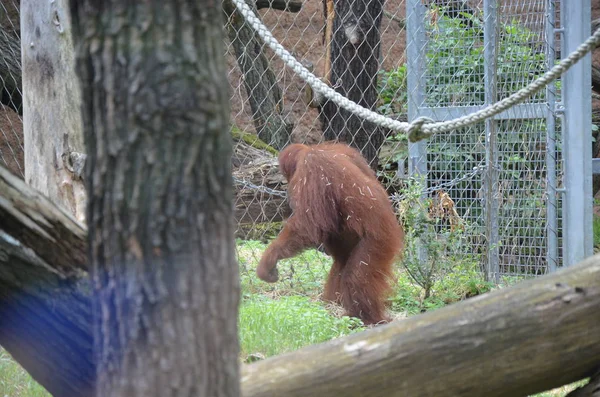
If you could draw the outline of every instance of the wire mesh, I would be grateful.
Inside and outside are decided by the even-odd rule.
[[[24,177],[23,152],[24,154],[22,121],[21,68],[20,45],[19,4],[17,0],[5,0],[0,3],[0,88],[1,92],[0,111],[0,163],[18,176]]]
[[[231,88],[231,116],[235,141],[233,161],[236,190],[235,204],[238,238],[257,242],[241,245],[238,252],[243,274],[253,286],[255,269],[265,244],[276,235],[291,212],[285,196],[285,181],[276,168],[276,153],[255,143],[255,135],[278,150],[293,142],[315,143],[337,137],[366,151],[376,142],[379,178],[391,194],[401,193],[421,165],[426,173],[425,195],[435,199],[441,190],[451,198],[457,215],[468,227],[469,251],[481,253],[481,265],[491,275],[537,275],[549,271],[548,262],[560,263],[562,256],[562,201],[554,190],[562,187],[561,124],[555,113],[555,104],[560,98],[560,84],[556,84],[492,121],[433,137],[415,151],[404,136],[377,128],[335,108],[327,117],[322,100],[271,51],[267,49],[231,3],[226,1],[227,58]],[[352,1],[352,8],[334,0],[265,0],[252,3],[258,15],[275,36],[302,63],[334,88],[342,88],[353,101],[401,121],[424,115],[440,121],[461,116],[506,97],[543,73],[560,57],[557,28],[561,25],[557,0],[430,0]],[[0,85],[2,89],[2,107],[0,111],[0,161],[18,175],[23,175],[23,147],[21,109],[18,1],[8,0],[0,3]],[[284,261],[281,271],[283,282],[309,289],[319,284],[329,269],[330,259],[321,252],[311,252],[295,261]],[[353,52],[336,42],[336,35],[342,35],[357,48]],[[333,70],[340,59],[352,66],[351,70]],[[344,16],[343,22],[327,19],[333,9]],[[335,131],[327,129],[336,122],[344,125]],[[549,211],[548,196],[557,197]],[[546,15],[555,12],[555,22]],[[554,235],[554,248],[548,246]]]
[[[351,2],[355,8],[347,11],[340,1],[302,1],[300,12],[288,12],[267,8],[259,9],[258,14],[277,39],[314,73],[335,88],[342,88],[358,102],[388,116],[403,120],[426,116],[441,121],[464,115],[508,96],[545,72],[560,55],[557,44],[559,22],[547,17],[548,12],[559,9],[552,0],[476,0],[399,0],[385,2],[379,15],[372,12],[382,4],[373,1],[365,7],[359,2]],[[560,100],[560,85],[554,84],[551,94],[543,90],[526,102],[486,123],[432,137],[423,146],[410,148],[405,135],[386,132],[378,158],[380,179],[391,194],[398,193],[418,170],[426,172],[425,196],[435,199],[443,191],[452,199],[457,214],[468,227],[469,251],[479,253],[481,264],[490,277],[539,275],[549,271],[548,262],[561,263],[561,201],[555,190],[561,187],[561,124],[555,112],[555,102]],[[277,120],[288,135],[280,142],[270,139],[272,135],[260,133],[262,116],[250,99],[253,89],[234,43],[244,36],[243,29],[230,18],[228,55],[232,88],[232,123],[243,132],[267,138],[267,143],[283,146],[292,141],[312,143],[337,138],[367,151],[360,129],[370,130],[376,140],[377,129],[354,121],[341,111],[323,121],[319,100],[306,84],[282,65],[281,61],[256,41],[269,70],[261,66],[262,78],[272,72],[278,106],[274,106],[288,125]],[[346,63],[358,62],[366,71],[335,73],[330,69],[338,57],[351,57],[344,48],[331,49],[341,29],[350,42],[355,21],[371,21],[373,26],[361,27],[367,34],[379,25],[380,42],[361,41],[364,50],[378,56],[376,78],[377,102],[369,102],[360,79],[369,78],[367,57],[362,57],[359,49]],[[284,199],[257,186],[280,191],[286,189],[284,180],[273,181],[273,174],[257,178],[253,173],[255,187],[236,196],[238,209],[250,204],[266,207],[269,202],[278,201],[270,220],[276,224],[289,214]],[[279,229],[249,219],[238,228],[246,235],[266,243]],[[328,5],[343,15],[345,23],[328,25],[326,17]],[[345,122],[345,136],[331,136],[328,123]],[[255,251],[245,271],[252,272],[263,246]],[[314,269],[313,258],[302,258],[295,264]],[[327,270],[328,260],[324,256],[320,262],[321,273]],[[553,227],[551,234],[556,238],[549,248],[548,224]],[[238,185],[247,188],[250,178],[239,178]],[[548,205],[549,194],[556,198],[551,209]],[[258,55],[253,62],[261,63]]]

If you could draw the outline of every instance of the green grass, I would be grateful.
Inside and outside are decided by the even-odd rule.
[[[331,264],[329,257],[315,250],[309,250],[298,257],[280,262],[279,267],[280,282],[272,284],[263,282],[257,278],[255,268],[266,245],[255,241],[239,241],[238,245],[242,298],[239,315],[240,357],[243,361],[250,361],[291,351],[310,345],[330,340],[363,330],[360,320],[343,316],[339,308],[327,306],[319,298]],[[397,265],[395,294],[391,298],[391,308],[395,316],[413,315],[423,311],[435,310],[452,303],[489,291],[493,286],[483,280],[474,261],[452,258],[452,270],[437,277],[428,298],[424,299],[422,287],[417,286],[402,267]],[[0,348],[0,397],[30,397],[49,396],[8,354]],[[584,382],[579,382],[539,394],[534,397],[560,397]],[[595,242],[600,236],[600,220],[594,218],[594,230]],[[510,285],[519,280],[508,280]]]
[[[0,348],[0,396],[15,397],[46,397],[50,396],[48,392],[36,382],[31,377],[20,365],[16,363],[6,351]]]
[[[360,320],[345,316],[341,317],[336,317],[330,314],[321,303],[302,296],[285,296],[275,299],[259,295],[243,302],[240,308],[240,314],[239,329],[242,359],[250,354],[259,354],[265,357],[276,355],[298,349],[305,346],[323,342],[349,334],[363,329]]]
[[[594,247],[596,248],[600,248],[600,217],[594,215],[593,220],[593,239]]]

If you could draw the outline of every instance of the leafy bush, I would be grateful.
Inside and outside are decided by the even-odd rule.
[[[480,258],[473,251],[468,224],[457,217],[456,213],[446,204],[445,209],[450,213],[442,216],[432,216],[432,199],[421,199],[422,184],[417,181],[412,181],[403,193],[405,197],[400,204],[400,216],[406,232],[404,257],[401,264],[415,284],[423,289],[423,298],[421,306],[433,303],[433,308],[488,291],[492,285],[485,282],[479,268]],[[438,303],[434,303],[430,299],[436,291],[441,292],[437,294]],[[406,296],[400,297],[406,302]]]

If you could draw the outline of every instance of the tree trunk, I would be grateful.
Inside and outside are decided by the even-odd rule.
[[[94,352],[98,368],[96,396],[239,396],[237,322],[239,295],[238,267],[235,258],[231,170],[231,143],[221,2],[193,0],[150,0],[142,2],[71,0],[75,24],[74,35],[78,49],[77,66],[84,97],[83,116],[88,157],[85,178],[88,194],[88,214],[90,266],[94,290],[93,310]]]
[[[81,115],[81,101],[79,83],[75,75],[74,52],[71,30],[71,19],[68,7],[68,0],[45,1],[31,0],[21,0],[21,22],[23,71],[23,107],[25,155],[25,179],[29,184],[72,213],[81,222],[85,221],[86,192],[81,176],[81,166],[84,150]]]
[[[336,91],[368,109],[375,110],[378,98],[377,89],[377,81],[379,66],[381,32],[380,31],[384,0],[334,0],[334,12],[332,42],[330,44],[330,52],[331,65],[325,68],[330,71],[329,82]],[[327,99],[320,108],[320,118],[325,139],[343,141],[359,149],[372,167],[377,169],[377,156],[384,139],[383,129],[339,107]]]
[[[269,145],[279,150],[283,149],[290,141],[291,133],[294,125],[289,114],[284,109],[281,90],[275,76],[263,51],[263,43],[254,30],[246,21],[230,0],[225,0],[223,6],[228,17],[227,26],[230,41],[234,49],[239,67],[243,75],[243,80],[250,105],[254,122],[258,137]],[[256,7],[250,2],[249,5],[256,14]]]
[[[569,268],[481,296],[371,330],[267,359],[244,367],[242,375],[242,389],[244,397],[257,397],[279,395],[288,397],[381,396],[526,396],[579,380],[591,375],[600,365],[600,254]]]
[[[431,312],[256,363],[244,368],[242,388],[244,397],[271,395],[331,397],[335,396],[453,395],[464,396],[528,395],[578,380],[593,374],[600,365],[600,316],[600,254],[575,266]],[[0,224],[5,232],[0,232],[0,342],[39,383],[58,396],[88,396],[85,392],[91,381],[89,374],[92,353],[90,293],[85,274],[79,268],[87,265],[62,259],[54,250],[79,253],[84,229],[61,211],[6,170],[0,167]],[[14,236],[35,233],[39,238],[29,239],[27,244],[19,244]],[[67,245],[57,245],[53,230],[63,230],[62,239]],[[197,385],[206,385],[200,376]],[[187,356],[181,355],[179,359],[187,362]],[[78,385],[81,390],[70,392]],[[194,332],[204,332],[202,326]]]

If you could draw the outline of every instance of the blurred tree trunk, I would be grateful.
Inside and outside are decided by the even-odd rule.
[[[326,0],[324,5],[326,20],[334,25],[326,29],[326,38],[331,35],[331,40],[326,43],[330,51],[325,79],[339,93],[366,108],[375,110],[378,98],[377,81],[379,66],[381,34],[380,30],[384,0],[333,0],[333,19],[331,15],[331,5]],[[373,168],[377,168],[377,157],[384,140],[384,130],[376,125],[350,113],[329,100],[323,99],[320,108],[320,118],[325,139],[345,142],[358,148]]]
[[[442,395],[473,396],[526,396],[591,376],[600,365],[600,316],[600,254],[577,265],[443,308],[362,332],[243,366],[242,387],[244,397],[283,395],[290,396],[438,396]],[[90,290],[85,272],[87,265],[82,248],[86,231],[55,206],[0,166],[0,296],[0,342],[36,379],[57,396],[90,396],[85,393],[90,384],[92,338]],[[165,356],[166,374],[180,363]],[[223,338],[207,339],[206,348],[210,350]],[[190,322],[191,332],[205,333],[195,322]],[[166,317],[166,327],[179,325],[174,318]],[[206,386],[205,377],[199,377],[196,385]],[[184,354],[177,358],[187,362],[188,356]]]
[[[23,70],[23,124],[25,155],[25,178],[26,182],[49,197],[52,201],[68,210],[81,222],[85,221],[86,192],[82,177],[84,158],[84,147],[81,116],[81,100],[79,84],[75,71],[74,50],[71,29],[71,18],[68,6],[68,0],[44,1],[32,0],[21,0],[21,23]]]
[[[231,169],[230,159],[232,152],[221,3],[195,0],[150,0],[142,2],[71,0],[77,53],[77,70],[80,77],[84,101],[83,116],[88,157],[85,178],[88,194],[88,236],[93,294],[94,355],[97,363],[97,396],[179,396],[239,396],[237,315],[239,296],[238,266],[235,259]]]

